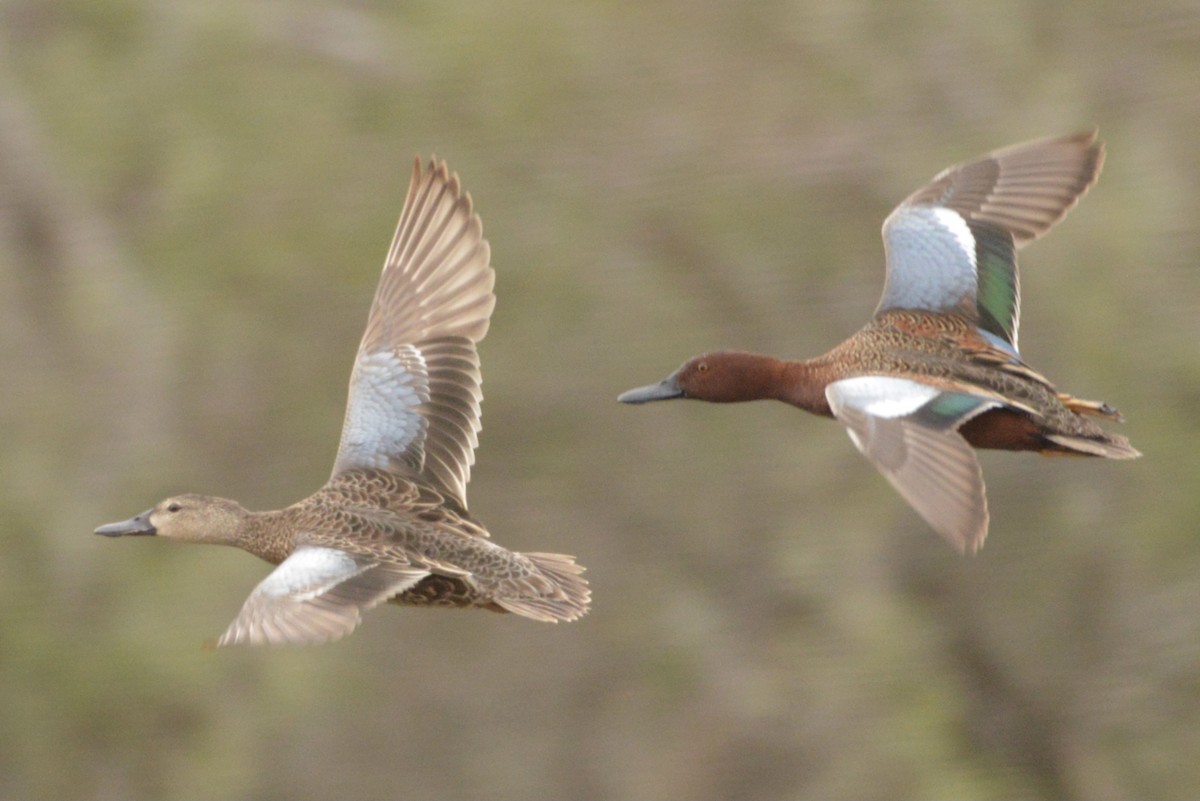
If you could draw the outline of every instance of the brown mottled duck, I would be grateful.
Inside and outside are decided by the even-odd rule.
[[[588,612],[591,592],[572,556],[549,553],[516,553],[491,542],[487,530],[468,513],[466,490],[480,429],[481,377],[476,345],[486,334],[495,302],[489,246],[468,194],[462,191],[458,177],[434,160],[423,170],[418,159],[353,368],[342,434],[331,478],[318,492],[282,510],[253,512],[230,500],[193,494],[171,496],[129,520],[99,527],[95,533],[109,537],[149,535],[174,541],[235,545],[277,566],[255,589],[216,645],[316,643],[338,639],[356,628],[362,612],[384,602],[420,606],[477,607],[548,622],[573,621]]]

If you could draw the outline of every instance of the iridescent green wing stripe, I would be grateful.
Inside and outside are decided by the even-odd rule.
[[[1013,238],[1009,232],[989,223],[973,220],[968,224],[975,239],[976,253],[976,303],[978,318],[977,323],[982,329],[995,335],[1017,348],[1019,317],[1019,282]]]

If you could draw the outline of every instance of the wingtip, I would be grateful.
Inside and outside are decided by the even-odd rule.
[[[428,162],[423,165],[422,157],[419,153],[414,156],[413,172],[409,187],[415,187],[428,177],[428,180],[436,180],[445,184],[455,200],[464,203],[467,215],[473,215],[474,205],[471,194],[463,189],[461,180],[457,172],[450,169],[445,159],[438,159],[435,153],[431,153]]]
[[[969,557],[974,556],[983,548],[986,538],[987,532],[985,530],[980,532],[968,541],[964,542],[959,552],[964,557]]]
[[[984,546],[988,532],[989,518],[985,505],[982,521],[977,522],[967,530],[960,529],[952,530],[944,530],[934,529],[961,557],[970,557],[976,555]]]
[[[1060,138],[1067,142],[1078,142],[1085,145],[1090,145],[1097,142],[1099,129],[1097,125],[1071,134],[1066,135]]]
[[[1094,126],[1091,130],[1077,135],[1079,142],[1087,146],[1091,161],[1090,170],[1090,178],[1087,183],[1088,188],[1097,181],[1104,165],[1106,157],[1106,146],[1103,140],[1098,139],[1099,128]]]

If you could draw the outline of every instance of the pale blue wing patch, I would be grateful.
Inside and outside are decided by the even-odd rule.
[[[922,205],[912,206],[901,205],[886,219],[883,229],[887,266],[884,292],[876,312],[894,308],[923,309],[934,311],[948,311],[974,305],[978,280],[975,237],[967,223],[957,212],[943,207]]]
[[[466,491],[480,429],[481,379],[476,342],[486,334],[495,301],[489,243],[483,238],[482,224],[457,176],[434,159],[425,169],[416,161],[407,196],[388,254],[367,322],[353,376],[344,432],[333,474],[355,467],[377,467],[409,474],[466,508]]]
[[[939,312],[958,311],[984,330],[1009,344],[1004,350],[1017,353],[1020,304],[1016,249],[1046,233],[1071,209],[1094,182],[1103,163],[1103,147],[1092,130],[1068,136],[1037,140],[1005,148],[942,171],[928,184],[911,194],[889,217],[883,228],[888,255],[888,280],[878,311],[901,307]],[[946,256],[956,243],[970,251],[971,274],[966,271],[967,261]]]
[[[890,376],[867,375],[844,379],[831,383],[826,389],[826,395],[836,415],[838,406],[850,406],[872,416],[888,418],[910,415],[941,393],[936,387],[908,379]]]
[[[965,220],[956,210],[940,206],[902,205],[890,215],[883,228],[887,265],[884,293],[875,313],[894,308],[921,309],[936,312],[957,311],[975,322],[981,331],[995,338],[1004,350],[1016,354],[1019,319],[1019,283],[1013,239],[1010,233],[987,222]]]
[[[333,475],[355,468],[395,469],[402,465],[417,473],[423,468],[423,443],[428,420],[421,412],[421,405],[429,400],[429,382],[425,361],[420,351],[412,345],[399,345],[390,349],[360,353],[353,368],[346,414]]]
[[[350,633],[360,622],[362,612],[408,589],[430,573],[425,569],[391,563],[381,563],[332,548],[305,546],[296,550],[257,586],[245,602],[238,616],[217,641],[216,645],[299,644],[320,643],[338,639]]]
[[[845,425],[852,441],[931,527],[960,551],[976,551],[986,537],[988,516],[982,473],[973,449],[957,431],[958,426],[978,414],[997,405],[996,401],[961,393],[950,393],[907,379],[884,376],[862,376],[830,383],[825,392],[835,417]]]

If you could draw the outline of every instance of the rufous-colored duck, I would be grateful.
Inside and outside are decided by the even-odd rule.
[[[887,265],[884,293],[870,323],[820,358],[795,361],[739,351],[718,351],[694,357],[660,383],[624,392],[618,400],[634,404],[682,397],[722,403],[773,398],[842,422],[853,442],[930,525],[960,551],[977,551],[987,535],[988,513],[982,472],[972,447],[1123,459],[1140,457],[1125,437],[1105,432],[1092,418],[1123,419],[1109,404],[1079,399],[1061,392],[1022,359],[1018,351],[1019,289],[1016,250],[1050,230],[1094,183],[1103,163],[1104,149],[1093,131],[1015,145],[945,170],[902,202],[882,225]]]
[[[424,171],[418,159],[353,368],[341,440],[331,478],[318,492],[280,511],[250,512],[234,501],[191,494],[172,496],[129,520],[100,527],[95,533],[107,536],[153,535],[166,539],[237,546],[277,566],[255,589],[216,645],[323,642],[343,637],[357,626],[362,612],[384,601],[417,606],[480,607],[548,622],[573,621],[588,611],[591,593],[571,555],[512,552],[490,541],[487,530],[467,512],[466,490],[480,429],[481,378],[476,345],[486,334],[495,302],[489,244],[457,177],[433,159]]]

